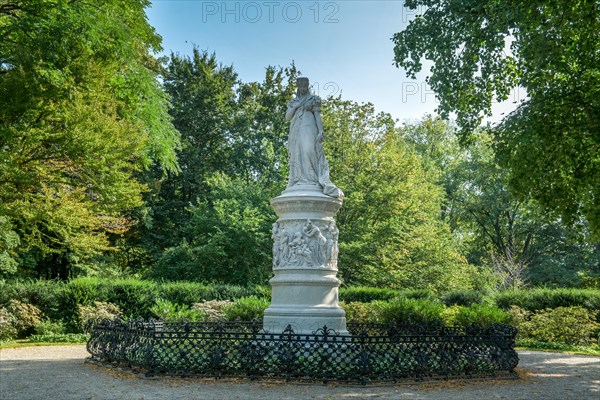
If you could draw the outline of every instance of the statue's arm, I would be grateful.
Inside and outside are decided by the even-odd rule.
[[[319,142],[323,142],[324,140],[324,132],[320,110],[320,107],[321,106],[317,105],[313,107],[313,112],[317,129],[318,134],[317,137],[317,141]]]
[[[286,111],[285,117],[287,121],[291,120],[293,118],[298,107],[297,103],[290,101],[288,104],[287,113]]]

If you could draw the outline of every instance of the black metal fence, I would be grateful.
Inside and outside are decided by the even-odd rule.
[[[262,323],[209,323],[146,321],[95,320],[89,324],[90,337],[87,347],[93,361],[117,364],[152,375],[204,376],[221,377],[273,378],[291,380],[354,382],[365,384],[369,382],[395,382],[403,380],[448,379],[483,377],[514,377],[519,355],[514,350],[516,329],[507,325],[495,324],[485,329],[475,327],[453,328],[438,326],[365,325],[348,325],[349,335],[341,335],[324,326],[310,335],[297,335],[289,328],[280,333],[262,331]]]

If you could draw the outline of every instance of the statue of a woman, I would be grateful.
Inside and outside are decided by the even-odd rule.
[[[297,96],[289,102],[286,114],[286,119],[291,121],[288,143],[289,163],[289,178],[288,187],[300,184],[319,184],[326,195],[337,198],[343,198],[343,192],[332,183],[329,178],[329,168],[322,145],[324,138],[324,133],[320,111],[321,99],[317,96],[311,94],[309,90],[309,83],[308,78],[297,78]]]

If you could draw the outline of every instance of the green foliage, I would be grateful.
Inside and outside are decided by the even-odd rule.
[[[86,2],[55,0],[9,1],[0,10],[0,162],[0,215],[3,219],[0,228],[0,254],[12,271],[17,261],[21,275],[65,279],[80,272],[90,259],[112,248],[109,236],[123,234],[134,222],[128,212],[141,205],[141,192],[146,188],[134,176],[139,170],[155,162],[168,170],[176,170],[175,151],[179,138],[167,113],[168,103],[157,78],[160,65],[151,53],[160,50],[160,38],[147,22],[144,8],[150,5],[148,1],[108,0],[92,5]]]
[[[346,319],[348,323],[375,323],[377,320],[376,313],[373,312],[373,303],[367,303],[359,301],[352,301],[350,302],[340,301],[340,305],[344,310],[346,314]]]
[[[34,334],[39,335],[46,336],[44,335],[64,334],[66,330],[64,323],[60,322],[54,322],[50,320],[46,319],[38,323],[34,326]]]
[[[236,284],[258,283],[265,284],[271,274],[271,249],[270,226],[276,218],[269,206],[269,193],[264,190],[265,183],[244,182],[240,179],[233,179],[222,173],[206,180],[210,191],[208,196],[210,200],[198,200],[197,204],[189,207],[190,219],[187,236],[194,238],[189,244],[186,239],[179,245],[166,250],[153,269],[152,278],[175,280],[226,282]]]
[[[367,303],[376,300],[388,300],[397,296],[398,296],[398,291],[393,289],[385,288],[379,288],[359,286],[348,287],[340,288],[339,293],[339,300],[350,303]]]
[[[433,302],[439,302],[439,295],[432,291],[427,289],[405,289],[403,290],[399,290],[397,297],[402,298],[412,299],[419,300],[425,300]]]
[[[12,299],[32,304],[41,309],[46,317],[53,321],[62,321],[67,324],[69,330],[77,331],[81,329],[80,318],[78,312],[79,306],[94,307],[95,302],[112,303],[120,309],[125,318],[148,318],[152,315],[149,310],[155,303],[155,299],[161,298],[182,306],[189,307],[202,301],[217,300],[233,300],[240,297],[253,296],[264,298],[270,298],[270,287],[260,286],[251,286],[247,287],[217,284],[213,285],[191,282],[171,282],[161,283],[131,279],[123,280],[113,280],[94,278],[77,278],[66,284],[61,282],[51,281],[28,281],[0,282],[0,308],[8,306]]]
[[[511,321],[510,315],[506,312],[496,307],[483,304],[473,304],[469,306],[453,306],[443,311],[444,322],[448,325],[453,326],[464,326],[475,325],[481,327],[488,327],[495,323],[501,323],[506,324]]]
[[[600,248],[589,238],[588,229],[583,223],[576,229],[569,228],[563,221],[549,216],[534,202],[517,198],[509,188],[510,172],[498,165],[494,158],[493,137],[481,132],[468,148],[460,148],[452,126],[444,123],[438,118],[428,117],[416,124],[406,124],[403,128],[403,136],[422,157],[430,173],[437,176],[446,193],[442,208],[443,216],[450,226],[455,237],[462,238],[460,248],[470,263],[479,266],[478,283],[473,283],[480,290],[494,286],[501,289],[516,288],[526,285],[567,286],[576,287],[584,284],[585,276],[593,277],[599,274]]]
[[[4,282],[0,281],[0,307],[4,306],[8,306],[11,300],[16,300],[34,305],[40,309],[44,315],[53,320],[60,319],[63,313],[64,283],[55,281],[37,280],[39,281],[22,281]]]
[[[174,322],[184,320],[195,322],[204,320],[206,317],[205,313],[201,310],[196,308],[191,308],[188,306],[175,304],[167,300],[161,299],[156,299],[155,304],[150,308],[150,312],[156,317],[167,322]]]
[[[541,310],[531,315],[528,320],[520,323],[518,327],[520,331],[519,337],[522,339],[532,339],[543,342],[560,343],[585,346],[598,343],[598,335],[600,332],[600,324],[596,321],[599,311],[591,311],[579,306],[574,307],[560,307],[553,309],[549,309]]]
[[[593,344],[589,346],[579,346],[571,344],[544,342],[533,339],[517,339],[516,344],[517,347],[523,347],[527,349],[537,349],[545,351],[560,352],[567,352],[573,354],[578,354],[600,356],[600,345],[596,344]]]
[[[237,299],[230,305],[223,308],[224,317],[229,321],[247,321],[262,320],[265,309],[269,306],[270,302],[268,299],[251,296]]]
[[[271,291],[270,287],[266,286],[241,286],[221,284],[205,284],[194,282],[163,282],[165,283],[155,284],[159,293],[160,297],[168,300],[177,304],[192,305],[201,301],[220,300],[231,300],[245,296],[270,297]]]
[[[15,231],[10,219],[8,217],[0,215],[0,277],[12,275],[16,273],[19,265],[17,252],[16,251],[20,243],[20,237]]]
[[[582,218],[587,219],[593,236],[597,239],[600,232],[600,211],[597,199],[600,195],[600,143],[597,133],[600,129],[600,73],[598,56],[600,47],[600,11],[594,1],[514,2],[503,0],[469,0],[458,3],[450,0],[410,0],[405,4],[412,9],[423,8],[423,13],[411,21],[403,32],[394,35],[396,65],[405,68],[408,76],[414,78],[423,67],[422,57],[433,62],[428,82],[440,101],[438,111],[445,119],[452,111],[456,114],[463,142],[468,142],[484,115],[491,115],[492,100],[506,100],[512,88],[521,87],[528,97],[494,131],[497,156],[502,165],[510,168],[510,185],[525,199],[532,197],[555,214],[561,215],[569,225],[578,224]]]
[[[5,307],[0,307],[0,341],[4,341],[11,340],[17,337],[18,333],[16,326],[15,327],[16,321],[15,316]]]
[[[427,289],[438,291],[471,286],[473,270],[456,250],[456,244],[447,226],[439,217],[443,193],[423,167],[421,158],[400,136],[394,120],[389,114],[382,113],[376,114],[372,104],[359,104],[339,99],[328,99],[323,105],[323,123],[326,134],[325,148],[331,167],[332,181],[345,191],[344,205],[337,215],[337,220],[340,231],[340,255],[339,261],[340,275],[346,285],[366,285],[378,287]]]
[[[174,123],[184,138],[183,148],[178,155],[182,173],[165,175],[160,171],[151,171],[146,177],[154,192],[147,197],[147,209],[144,226],[140,224],[128,244],[140,250],[140,264],[151,265],[150,276],[170,280],[186,280],[231,283],[265,283],[270,274],[270,227],[275,217],[269,206],[269,199],[285,187],[286,150],[287,124],[284,118],[286,103],[291,97],[293,89],[291,85],[296,74],[294,66],[284,69],[267,68],[263,82],[241,83],[231,66],[219,65],[215,56],[194,49],[192,57],[171,55],[165,79],[165,88],[174,101],[171,111]]]
[[[581,306],[591,311],[596,310],[600,310],[600,290],[578,289],[533,289],[531,290],[518,290],[499,292],[494,296],[494,300],[497,306],[503,309],[508,309],[512,306],[517,306],[529,311],[536,311],[551,308]]]
[[[233,304],[233,302],[229,300],[212,300],[208,301],[205,301],[201,303],[195,303],[192,308],[200,310],[204,313],[206,320],[210,322],[220,321],[225,319],[225,309]]]
[[[484,297],[482,293],[477,291],[471,290],[460,290],[446,293],[440,298],[445,305],[450,306],[456,305],[463,306],[469,306],[473,304],[483,304],[484,300]]]
[[[31,343],[86,343],[89,339],[89,335],[80,333],[49,333],[47,334],[36,334],[32,335],[28,338]]]
[[[7,309],[14,317],[13,324],[17,331],[19,336],[24,336],[28,334],[33,330],[34,326],[40,323],[43,315],[40,309],[31,304],[21,302],[17,300],[11,300],[7,308]]]
[[[94,301],[93,305],[88,306],[80,305],[77,306],[78,330],[86,329],[87,325],[90,320],[103,319],[113,320],[120,317],[122,313],[121,309],[114,304],[105,302]],[[72,321],[68,321],[72,324]]]
[[[428,300],[413,299],[399,298],[395,298],[386,303],[381,304],[380,319],[380,323],[417,324],[427,324],[434,325],[442,323],[442,312],[444,308],[442,304]]]

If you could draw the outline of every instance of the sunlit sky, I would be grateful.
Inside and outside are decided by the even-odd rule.
[[[368,0],[316,1],[211,1],[189,0],[154,0],[147,12],[150,23],[163,38],[164,54],[176,53],[190,55],[194,46],[215,54],[222,64],[233,65],[242,82],[262,81],[266,66],[289,66],[293,61],[304,77],[309,76],[314,93],[323,97],[341,94],[343,99],[373,103],[378,111],[388,112],[401,121],[419,119],[427,113],[434,113],[436,106],[435,96],[425,83],[428,67],[414,80],[407,78],[405,72],[393,66],[393,44],[390,37],[404,28],[416,12],[403,7],[401,0],[376,1]],[[498,121],[502,114],[512,110],[519,94],[514,92],[507,101],[494,107],[493,121]]]

